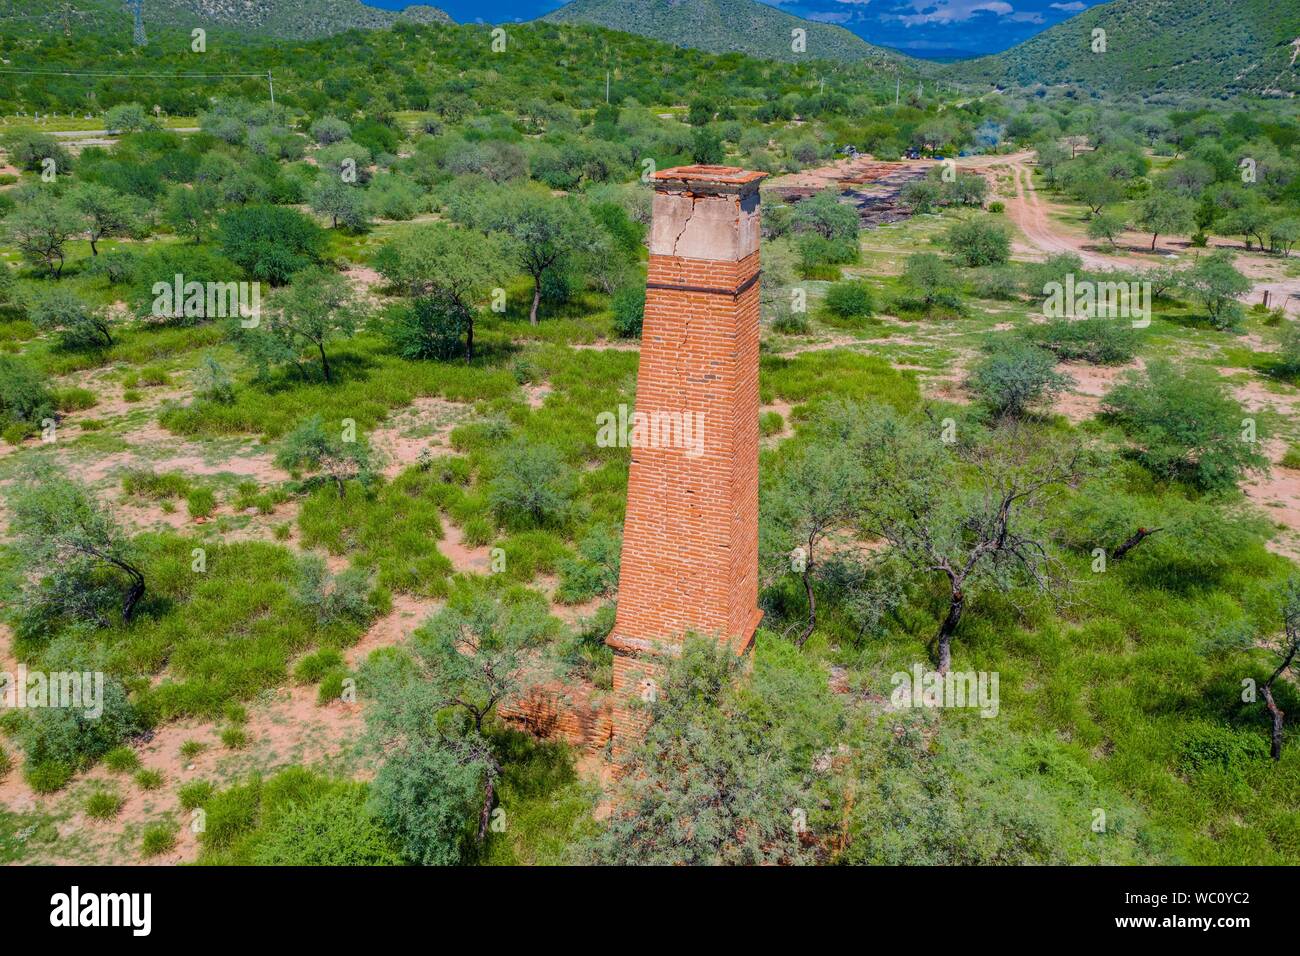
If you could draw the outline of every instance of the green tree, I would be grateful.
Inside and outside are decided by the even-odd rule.
[[[57,278],[61,277],[65,262],[66,243],[86,230],[86,224],[83,216],[69,201],[39,192],[30,198],[4,221],[4,232],[7,239],[17,247],[23,258],[34,266],[46,269]]]
[[[366,195],[360,187],[351,185],[332,175],[322,175],[310,192],[309,203],[314,212],[331,218],[332,228],[337,228],[341,224],[351,230],[358,231],[364,229],[369,224],[366,209]]]
[[[1219,328],[1230,328],[1238,324],[1244,312],[1238,298],[1251,290],[1251,281],[1234,267],[1232,253],[1224,248],[1199,258],[1195,265],[1182,276],[1183,286],[1205,305],[1212,323]]]
[[[446,319],[465,333],[465,358],[472,360],[474,353],[474,323],[479,305],[493,288],[502,286],[508,252],[499,237],[439,223],[420,227],[398,235],[382,248],[376,257],[376,267],[391,283],[416,300],[428,299],[423,317]]]
[[[1268,461],[1261,449],[1266,436],[1259,427],[1249,428],[1246,422],[1251,421],[1240,404],[1228,395],[1222,383],[1208,369],[1178,368],[1166,361],[1152,362],[1143,373],[1131,372],[1104,397],[1103,408],[1121,424],[1131,439],[1133,454],[1159,477],[1184,480],[1208,492],[1234,487],[1245,472],[1267,469]]]
[[[275,365],[291,362],[301,368],[301,357],[304,349],[314,349],[319,356],[323,378],[327,383],[333,381],[326,346],[335,339],[352,336],[357,326],[356,305],[349,282],[337,273],[323,267],[313,266],[295,274],[291,285],[277,293],[255,328],[239,328],[235,341],[257,364],[263,373]]]
[[[57,288],[37,298],[29,309],[30,320],[38,329],[58,333],[63,347],[73,349],[113,345],[110,322],[103,310],[93,307],[70,290]]]
[[[67,595],[69,604],[82,605],[86,598],[85,592],[94,586],[94,568],[106,567],[125,577],[127,582],[121,601],[122,621],[129,622],[146,589],[145,576],[133,553],[130,540],[84,484],[52,473],[38,472],[20,484],[11,496],[12,530],[18,542],[18,550],[30,578],[47,591]]]
[[[1151,251],[1155,250],[1159,235],[1189,231],[1194,225],[1194,208],[1192,202],[1168,190],[1156,189],[1139,203],[1136,223],[1152,234]]]
[[[801,649],[816,628],[817,612],[815,582],[820,571],[819,548],[852,525],[862,488],[861,474],[842,444],[823,442],[810,443],[792,455],[781,460],[774,477],[763,488],[760,526],[764,531],[764,562],[776,576],[791,573],[800,575],[807,603],[807,619],[794,641]]]
[[[217,208],[217,198],[214,188],[200,182],[192,188],[178,187],[172,190],[163,209],[163,220],[179,236],[190,238],[196,244],[202,242],[208,231]]]
[[[1116,240],[1128,227],[1127,223],[1123,217],[1117,214],[1106,212],[1100,212],[1092,217],[1087,227],[1087,235],[1094,240],[1105,239],[1113,251],[1116,246]]]
[[[126,235],[134,228],[136,221],[131,202],[125,197],[109,188],[95,183],[82,183],[71,192],[71,202],[84,219],[86,235],[90,243],[93,255],[98,255],[97,243],[102,237]]]
[[[1044,518],[1052,497],[1081,479],[1087,463],[1081,449],[1062,447],[1013,421],[1001,424],[981,441],[970,441],[950,447],[941,442],[937,422],[921,424],[881,410],[844,406],[835,414],[840,434],[859,462],[864,479],[858,523],[862,532],[890,544],[888,557],[923,575],[941,575],[945,585],[947,611],[932,642],[938,671],[946,674],[951,662],[951,644],[969,602],[983,589],[1025,586],[1052,596],[1063,587],[1059,563],[1050,554]]]
[[[818,836],[831,831],[843,791],[832,774],[812,772],[818,755],[835,751],[845,716],[816,663],[802,659],[792,644],[759,638],[750,674],[730,650],[701,637],[688,640],[679,658],[673,659],[649,709],[653,721],[622,776],[609,823],[587,849],[594,862],[616,865],[741,865],[814,863]]]
[[[286,284],[293,275],[320,261],[323,247],[323,232],[317,224],[297,210],[278,206],[251,205],[229,211],[220,217],[216,239],[224,255],[247,271],[254,278],[277,286]]]
[[[546,193],[527,188],[503,190],[490,199],[482,217],[486,229],[504,232],[514,240],[514,253],[520,268],[532,278],[534,290],[529,315],[531,325],[537,324],[544,280],[555,272],[563,270],[568,261],[590,247],[594,234],[594,227],[589,217],[573,200],[556,198]]]

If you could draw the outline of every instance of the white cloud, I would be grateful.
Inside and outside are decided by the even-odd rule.
[[[911,6],[917,13],[900,17],[901,22],[908,26],[932,23],[948,24],[966,21],[978,13],[986,12],[1004,16],[1014,13],[1014,8],[1004,0],[911,0]]]
[[[1056,2],[1049,5],[1053,9],[1070,12],[1078,12],[1087,8],[1087,5],[1079,0],[1072,0],[1072,2],[1060,3],[1062,2]]]
[[[849,12],[827,12],[814,12],[806,14],[806,19],[814,21],[837,24],[841,24],[850,21],[853,15]]]

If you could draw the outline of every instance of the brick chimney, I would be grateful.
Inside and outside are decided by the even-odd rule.
[[[710,637],[744,654],[752,642],[761,614],[757,607],[758,501],[759,241],[759,182],[766,174],[725,166],[684,166],[655,173],[646,304],[631,441],[632,446],[616,623],[606,642],[613,648],[613,732],[616,757],[644,730],[647,712],[629,701],[656,694],[663,656],[677,654],[688,632]]]

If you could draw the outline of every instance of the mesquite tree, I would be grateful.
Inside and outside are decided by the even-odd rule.
[[[851,439],[864,471],[865,483],[860,502],[861,530],[890,544],[891,558],[900,560],[917,572],[941,576],[946,588],[946,611],[932,643],[938,672],[946,674],[951,662],[951,643],[971,596],[987,586],[1006,591],[1022,586],[1056,597],[1064,587],[1058,561],[1051,554],[1043,521],[1045,506],[1054,495],[1083,478],[1084,456],[1079,448],[1063,448],[1014,423],[1004,423],[975,443],[945,445],[938,423],[919,423],[872,409]]]
[[[1297,660],[1300,655],[1300,579],[1293,578],[1288,581],[1284,591],[1282,611],[1283,623],[1283,635],[1274,642],[1270,649],[1278,661],[1277,665],[1261,686],[1260,690],[1271,719],[1271,756],[1275,761],[1281,758],[1285,714],[1276,703],[1273,692],[1274,684]]]
[[[23,557],[30,579],[48,595],[56,595],[63,607],[94,613],[96,583],[93,571],[108,566],[126,577],[127,583],[121,605],[122,621],[129,623],[146,588],[145,576],[133,558],[130,540],[84,484],[50,473],[37,473],[19,486],[12,496],[13,530],[18,540],[17,553]]]
[[[816,600],[814,584],[819,568],[819,550],[837,533],[852,528],[862,482],[859,469],[842,444],[817,439],[780,464],[770,485],[764,489],[762,525],[765,532],[763,544],[765,564],[777,574],[792,572],[800,575],[808,606],[807,618],[795,641],[802,648],[816,627]]]

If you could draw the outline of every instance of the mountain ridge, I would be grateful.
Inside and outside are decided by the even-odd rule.
[[[676,45],[716,53],[738,52],[778,60],[820,59],[853,61],[866,60],[910,64],[924,62],[887,48],[874,45],[841,27],[800,18],[755,0],[575,0],[537,19],[555,23],[585,23],[648,37]],[[806,30],[806,52],[796,52],[792,47],[792,29]]]

